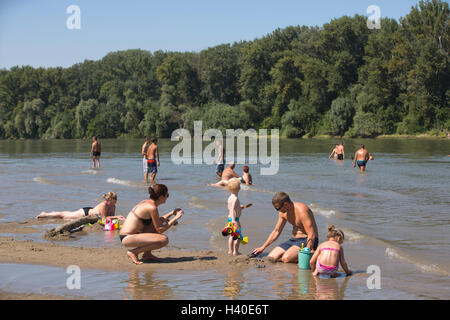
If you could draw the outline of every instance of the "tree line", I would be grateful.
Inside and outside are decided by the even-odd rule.
[[[372,137],[384,134],[406,134],[429,133],[436,134],[450,130],[450,70],[449,49],[450,39],[448,3],[438,0],[419,1],[407,15],[398,20],[383,17],[380,29],[368,29],[366,17],[358,15],[334,19],[321,27],[289,26],[252,41],[243,41],[215,46],[199,52],[173,52],[134,50],[111,52],[99,61],[86,60],[67,68],[36,68],[25,66],[0,70],[0,138],[86,138],[95,135],[105,138],[155,136],[168,138],[177,127],[193,131],[193,121],[203,120],[203,129],[214,128],[220,129],[279,128],[283,136],[294,137],[325,135],[352,137]]]

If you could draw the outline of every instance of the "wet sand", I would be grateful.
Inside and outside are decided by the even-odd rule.
[[[160,261],[146,261],[140,265],[135,265],[126,254],[126,249],[122,247],[92,248],[64,245],[64,238],[59,238],[55,241],[44,241],[40,242],[29,240],[19,240],[14,236],[12,237],[0,237],[0,263],[14,263],[50,266],[66,268],[71,265],[76,265],[83,269],[89,269],[111,271],[122,271],[126,272],[168,270],[174,271],[181,270],[191,271],[212,270],[223,273],[232,270],[242,272],[250,266],[261,265],[262,261],[258,259],[251,259],[244,255],[231,258],[227,255],[209,250],[192,251],[169,246],[152,252]],[[16,235],[43,232],[33,226],[49,223],[49,219],[36,220],[31,219],[23,222],[8,222],[0,225],[0,233],[7,233]],[[58,299],[60,297],[25,293],[19,294],[2,290],[0,294],[0,299],[36,299],[40,300],[51,299]],[[77,232],[77,237],[90,232],[103,232],[100,225],[94,227],[87,228],[81,232]]]

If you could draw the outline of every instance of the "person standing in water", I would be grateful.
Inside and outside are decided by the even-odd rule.
[[[360,149],[356,151],[355,156],[353,160],[353,167],[355,168],[357,164],[360,169],[360,172],[364,172],[365,170],[366,165],[369,160],[369,154],[364,145],[362,144]]]
[[[148,182],[148,176],[149,170],[147,162],[147,152],[148,148],[150,145],[150,138],[147,136],[146,136],[144,144],[143,143],[141,153],[143,156],[143,167],[144,179],[147,184]]]
[[[158,138],[155,137],[151,138],[151,143],[147,150],[147,161],[148,169],[150,173],[150,178],[151,176],[150,182],[153,183],[157,173],[157,165],[159,168],[160,164],[159,153],[157,143],[157,139]]]
[[[92,140],[93,142],[91,146],[91,150],[90,153],[92,158],[92,162],[93,164],[92,168],[96,169],[96,162],[97,160],[98,168],[100,168],[100,161],[99,161],[101,154],[101,145],[98,141],[98,137],[97,136],[93,136]]]
[[[337,154],[338,160],[344,160],[345,158],[345,153],[344,148],[342,140],[338,146],[337,145],[338,150],[337,148]]]
[[[224,170],[224,163],[225,165],[224,156],[224,149],[222,143],[220,139],[218,139],[216,140],[216,144],[218,151],[218,156],[216,160],[216,166],[217,164],[216,173],[219,177],[222,177],[222,174]]]
[[[332,153],[330,154],[328,159],[331,159],[332,156],[334,158],[334,160],[338,160],[338,145],[336,145],[332,151]]]

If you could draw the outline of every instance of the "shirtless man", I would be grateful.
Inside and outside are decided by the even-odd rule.
[[[210,186],[226,186],[228,185],[228,181],[233,178],[237,178],[240,179],[239,175],[236,174],[234,170],[235,166],[234,162],[232,162],[227,166],[229,167],[225,168],[221,176],[222,180],[214,184],[207,184]]]
[[[360,172],[364,172],[365,170],[366,165],[369,160],[369,154],[364,145],[363,146],[362,144],[360,149],[356,151],[355,156],[353,160],[353,167],[355,168],[357,164],[360,169]]]
[[[147,162],[147,151],[150,144],[150,138],[147,136],[146,136],[144,144],[142,146],[141,153],[143,156],[143,167],[144,179],[147,184],[148,182],[148,176],[149,170]]]
[[[101,154],[101,145],[98,141],[97,135],[96,137],[95,135],[92,139],[93,142],[91,148],[91,152],[90,152],[92,159],[93,166],[94,170],[96,168],[96,164],[95,162],[97,159],[98,168],[100,168],[100,161],[99,161]]]
[[[338,160],[338,151],[339,145],[336,145],[332,151],[332,152],[329,157],[328,159],[330,159],[332,157],[335,159],[333,160]]]
[[[158,138],[155,137],[151,138],[151,144],[152,145],[148,146],[147,153],[147,161],[148,169],[150,173],[150,178],[151,176],[150,182],[153,183],[156,175],[157,173],[157,166],[160,166],[159,153],[157,143],[157,139]]]
[[[338,146],[337,154],[338,158],[338,160],[343,160],[345,159],[345,155],[344,148],[342,140]]]
[[[298,250],[303,246],[309,248],[313,253],[318,245],[318,230],[313,213],[305,204],[297,202],[292,202],[287,194],[283,192],[279,192],[273,197],[272,202],[273,206],[278,212],[278,219],[275,227],[265,242],[261,247],[254,249],[253,254],[255,256],[261,253],[271,244],[277,240],[287,222],[293,225],[292,238],[276,247],[269,253],[268,258],[275,262],[280,260],[285,263],[296,263],[298,260]]]
[[[224,149],[221,140],[217,139],[219,140],[216,140],[216,144],[218,149],[218,156],[216,162],[217,167],[216,172],[216,174],[220,177],[221,177],[224,170],[224,162],[225,164],[224,157]]]

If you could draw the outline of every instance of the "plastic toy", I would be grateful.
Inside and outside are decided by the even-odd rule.
[[[245,245],[246,244],[248,243],[248,237],[245,237],[243,236],[241,228],[237,230],[235,228],[233,223],[229,222],[222,231],[222,235],[225,236],[229,236],[233,237],[234,240],[240,240],[240,243]]]
[[[234,225],[230,222],[228,223],[227,223],[226,227],[222,230],[222,234],[223,236],[227,236],[233,234],[234,232]]]
[[[241,244],[245,244],[244,245],[248,243],[248,237],[245,237],[243,236],[241,228],[237,230],[232,234],[234,240],[239,240]]]
[[[119,223],[118,219],[113,219],[107,218],[106,218],[103,222],[103,218],[101,223],[102,225],[102,221],[104,225],[104,231],[111,231],[117,229],[119,229]]]

